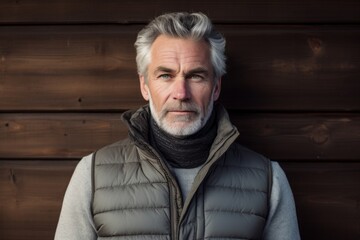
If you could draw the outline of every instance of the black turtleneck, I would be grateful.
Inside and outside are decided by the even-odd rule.
[[[173,167],[180,168],[194,168],[199,166],[203,164],[207,160],[211,146],[216,136],[217,132],[217,125],[215,119],[215,112],[214,110],[211,116],[203,128],[197,132],[191,135],[187,136],[180,137],[171,135],[162,130],[156,123],[152,117],[150,119],[150,133],[151,145],[157,149],[162,155],[167,162]]]

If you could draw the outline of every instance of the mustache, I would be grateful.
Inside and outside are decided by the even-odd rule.
[[[184,111],[199,112],[200,110],[196,104],[192,102],[172,102],[174,103],[169,103],[164,106],[163,111],[163,112],[176,111]]]

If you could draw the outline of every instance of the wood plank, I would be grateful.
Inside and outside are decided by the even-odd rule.
[[[52,27],[8,27],[0,28],[0,54],[1,58],[0,71],[0,109],[29,110],[33,109],[37,110],[86,109],[123,109],[138,106],[142,99],[140,94],[134,55],[133,39],[135,39],[139,27],[128,27],[122,28],[101,26],[93,28],[71,27]]]
[[[306,240],[315,239],[321,240],[334,239],[355,240],[359,238],[358,224],[360,220],[360,213],[358,203],[360,196],[360,162],[345,162],[341,163],[325,162],[320,163],[312,162],[299,163],[280,162],[286,173],[293,190],[297,207],[298,218],[301,230],[302,239]],[[40,240],[53,239],[64,192],[77,161],[0,161],[0,238],[8,240],[36,239]]]
[[[140,94],[135,65],[135,51],[132,45],[141,26],[97,26],[62,26],[0,27],[0,111],[47,111],[114,110],[134,108],[144,103]],[[360,80],[360,49],[358,45],[360,41],[360,28],[356,26],[266,26],[220,25],[219,28],[228,39],[228,74],[224,77],[221,100],[227,108],[244,110],[319,111],[360,111]]]
[[[360,219],[360,210],[359,206],[360,192],[360,162],[352,163],[312,163],[281,163],[287,175],[293,191],[297,207],[297,212],[302,239],[332,239],[355,240],[360,238],[360,231],[359,227]]]
[[[69,1],[54,0],[45,2],[36,0],[30,0],[26,1],[0,1],[0,23],[6,24],[23,23],[96,23],[100,22],[107,23],[123,23],[146,22],[155,16],[165,12],[182,11],[201,11],[210,15],[214,21],[219,22],[266,23],[312,23],[316,22],[321,23],[333,22],[344,23],[358,23],[360,19],[360,3],[355,0],[319,1],[282,0],[278,1],[235,1],[231,0],[215,1],[207,1],[205,5],[202,0],[176,0],[172,1],[156,0],[151,1],[141,0],[134,1],[130,0],[114,1],[106,1],[94,0],[90,2],[85,0]]]
[[[223,88],[222,101],[228,108],[254,110],[252,109],[267,110],[308,110],[343,111],[356,110],[360,108],[360,82],[355,79],[360,79],[360,48],[355,42],[360,42],[360,28],[342,28],[322,26],[314,27],[277,27],[263,28],[245,27],[241,30],[237,29],[225,28],[224,33],[227,38],[228,62],[228,74],[223,81]]]
[[[272,159],[277,159],[285,161],[316,159],[321,160],[332,160],[345,159],[358,161],[360,158],[360,151],[358,151],[360,144],[360,118],[359,114],[286,114],[251,114],[231,113],[232,118],[234,123],[238,128],[240,132],[239,142],[248,147],[267,156]]]
[[[269,158],[288,161],[316,159],[321,160],[333,160],[346,159],[350,161],[358,161],[360,157],[360,114],[259,114],[231,112],[231,119],[238,128],[240,132],[239,142],[248,147],[265,155]],[[40,113],[38,114],[0,114],[0,158],[79,158],[103,146],[127,137],[127,129],[120,119],[120,113],[109,114],[94,113],[52,114]]]
[[[0,119],[0,143],[0,154],[1,158],[79,158],[90,153],[102,146],[109,144],[127,136],[127,130],[120,120],[120,114],[13,114],[1,114]],[[10,147],[10,143],[15,144]]]
[[[0,161],[0,239],[9,240],[31,239],[48,240],[53,239],[60,212],[63,197],[67,186],[77,161]]]

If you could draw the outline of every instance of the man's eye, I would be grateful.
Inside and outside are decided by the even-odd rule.
[[[162,74],[157,77],[160,79],[167,80],[171,78],[170,74]]]
[[[204,79],[204,77],[200,75],[191,75],[190,74],[189,79],[196,81],[199,81]]]

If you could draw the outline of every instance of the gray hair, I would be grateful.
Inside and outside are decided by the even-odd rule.
[[[158,36],[163,34],[167,36],[179,38],[188,38],[196,40],[203,40],[210,44],[211,61],[214,71],[215,79],[218,79],[226,73],[225,54],[225,46],[226,42],[223,36],[215,30],[209,18],[202,13],[192,13],[180,12],[178,13],[170,13],[159,16],[153,20],[144,28],[139,32],[135,45],[137,54],[136,59],[138,73],[146,77],[147,77],[147,69],[150,62],[151,46]]]

